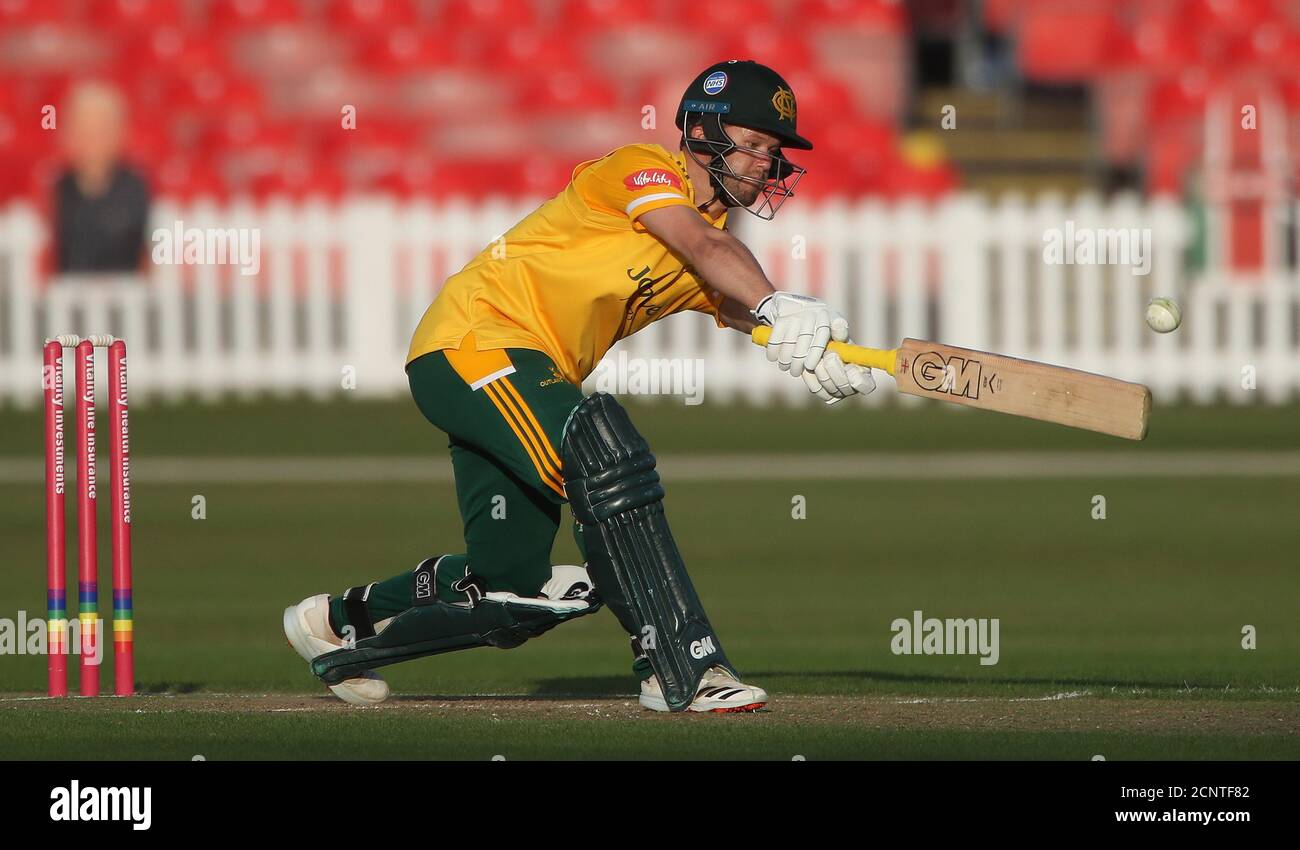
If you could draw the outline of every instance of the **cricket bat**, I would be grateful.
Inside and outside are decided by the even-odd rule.
[[[1146,437],[1151,404],[1150,390],[1143,385],[1063,367],[907,337],[897,349],[875,349],[831,341],[828,348],[847,362],[883,370],[895,378],[899,392],[1068,426],[1139,441]],[[772,328],[761,325],[752,331],[752,342],[765,347]]]

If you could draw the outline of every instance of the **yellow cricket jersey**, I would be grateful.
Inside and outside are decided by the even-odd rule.
[[[580,384],[614,343],[660,318],[686,309],[710,313],[722,328],[717,309],[723,298],[637,221],[644,212],[672,205],[697,206],[683,157],[655,144],[631,144],[576,166],[566,188],[515,225],[447,281],[422,318],[411,340],[407,362],[432,351],[447,349],[486,351],[515,347],[542,351],[552,358],[565,380]],[[724,229],[726,212],[715,220],[699,213],[713,227]],[[500,363],[502,356],[469,358],[487,364]],[[490,370],[477,377],[490,380]]]

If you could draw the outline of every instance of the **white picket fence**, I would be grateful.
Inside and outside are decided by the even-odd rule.
[[[856,342],[885,348],[910,335],[1050,362],[1148,383],[1161,401],[1176,399],[1284,402],[1300,395],[1300,279],[1288,269],[1245,280],[1212,273],[1194,279],[1182,271],[1189,230],[1183,211],[1175,203],[1127,198],[1105,204],[1096,198],[988,201],[963,194],[935,206],[867,202],[788,207],[770,224],[738,215],[738,232],[780,287],[820,295],[850,316]],[[272,203],[265,206],[155,205],[153,227],[259,228],[262,271],[246,278],[230,265],[153,265],[142,279],[40,280],[38,256],[49,236],[44,222],[29,208],[14,205],[0,212],[0,402],[28,406],[40,400],[41,342],[51,333],[111,333],[128,339],[132,400],[294,393],[393,396],[406,391],[403,363],[411,331],[443,281],[540,201],[403,205],[380,199],[355,199],[339,207]],[[805,403],[812,399],[801,383],[769,366],[758,349],[736,332],[716,329],[708,317],[689,314],[665,318],[615,348],[634,358],[699,359],[706,400]],[[1076,227],[1151,229],[1151,273],[1143,277],[1120,265],[1054,265],[1043,262],[1043,234],[1069,221]],[[1183,307],[1184,327],[1160,336],[1144,326],[1144,304],[1156,294],[1175,297]],[[894,393],[876,392],[867,404],[889,403]]]

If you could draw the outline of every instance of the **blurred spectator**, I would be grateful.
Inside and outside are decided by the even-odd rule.
[[[124,165],[121,159],[126,131],[125,100],[115,88],[101,83],[82,83],[71,92],[61,123],[61,138],[68,166],[55,185],[55,212],[56,266],[59,273],[130,272],[139,270],[144,252],[149,202],[148,189],[140,176]]]

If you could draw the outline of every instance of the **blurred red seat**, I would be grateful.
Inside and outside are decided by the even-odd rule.
[[[983,21],[988,29],[995,33],[1004,34],[1015,28],[1022,5],[1021,0],[986,0],[982,3]]]
[[[1300,77],[1292,75],[1285,75],[1278,82],[1278,87],[1292,122],[1300,122]],[[1296,134],[1296,139],[1300,142],[1300,134]]]
[[[401,27],[410,27],[420,23],[415,6],[410,0],[333,0],[329,8],[328,17],[329,23],[337,29],[348,31],[364,31],[376,33]]]
[[[515,88],[518,78],[512,75],[494,74],[489,71],[467,66],[454,66],[433,74],[412,75],[390,89],[394,106],[412,117],[451,121],[468,114],[497,116],[509,123],[509,112],[516,96]]]
[[[445,198],[459,196],[478,199],[491,194],[507,195],[512,193],[512,176],[510,172],[513,161],[508,159],[448,159],[437,161],[435,173],[429,183],[429,191],[435,198]]]
[[[448,31],[469,27],[480,29],[491,28],[500,34],[512,28],[533,25],[536,21],[536,14],[531,0],[448,0],[442,7],[442,15],[438,24]]]
[[[18,110],[3,101],[0,93],[0,149],[6,153],[0,160],[0,201],[15,195],[21,190],[23,176],[29,172],[36,148],[29,140],[21,139],[23,125],[32,123],[20,121]]]
[[[533,157],[473,157],[439,160],[426,184],[428,194],[436,198],[464,197],[479,200],[495,197],[530,196],[551,196],[563,190],[575,165],[560,158],[542,155]]]
[[[344,195],[347,187],[339,171],[334,164],[302,152],[297,152],[283,160],[279,168],[269,172],[254,175],[248,181],[248,189],[254,198],[260,201],[282,197],[297,201],[314,198],[335,202]]]
[[[814,142],[813,151],[791,150],[786,152],[790,159],[808,169],[796,190],[818,197],[881,191],[888,168],[895,158],[897,134],[893,127],[885,123],[848,117],[840,113],[832,113],[800,125],[801,133]]]
[[[455,63],[457,58],[453,47],[440,33],[403,26],[383,32],[374,33],[364,40],[358,56],[367,71],[385,75],[391,75],[446,67]]]
[[[679,25],[631,23],[582,36],[575,54],[601,78],[625,91],[634,91],[648,81],[658,78],[681,81],[675,86],[683,90],[695,75],[705,67],[724,58],[715,48],[720,38],[706,30],[683,31]]]
[[[1088,80],[1105,68],[1109,52],[1121,32],[1118,22],[1108,8],[1099,10],[1084,6],[1052,7],[1042,8],[1031,6],[1026,8],[1021,20],[1018,35],[1018,62],[1023,73],[1032,79],[1048,82],[1076,82]]]
[[[69,73],[47,73],[25,77],[16,89],[21,104],[26,108],[38,110],[52,104],[57,106],[66,104],[68,95],[75,84],[85,78],[80,75]]]
[[[305,134],[298,124],[267,119],[258,113],[240,110],[224,111],[219,110],[208,115],[198,141],[197,150],[207,156],[217,156],[240,151],[276,151],[300,147]]]
[[[896,199],[912,199],[935,200],[953,191],[959,186],[960,180],[957,170],[948,161],[941,161],[929,164],[914,164],[900,158],[885,170],[881,187],[883,194]]]
[[[340,133],[328,148],[329,155],[347,186],[373,189],[381,183],[391,188],[409,180],[407,173],[411,162],[424,156],[420,146],[421,127],[407,123],[366,121],[360,123],[357,129]]]
[[[578,31],[587,32],[613,27],[620,27],[632,23],[651,23],[663,18],[666,5],[671,8],[672,4],[654,3],[645,3],[640,0],[564,0],[561,17],[566,26]]]
[[[557,27],[513,27],[504,33],[483,34],[477,41],[483,49],[476,58],[484,67],[513,75],[528,76],[543,70],[571,68],[581,64],[572,31]]]
[[[720,30],[730,33],[739,30],[743,32],[755,27],[762,27],[775,22],[775,16],[770,3],[765,0],[711,0],[707,2],[690,7],[689,15],[693,25]],[[793,37],[794,33],[787,30],[788,35]]]
[[[1148,105],[1146,111],[1151,129],[1158,129],[1167,126],[1179,126],[1202,121],[1209,95],[1210,75],[1204,68],[1193,67],[1183,71],[1176,76],[1159,78],[1154,81],[1148,93]]]
[[[1269,22],[1250,32],[1239,34],[1225,44],[1222,66],[1243,74],[1293,75],[1300,71],[1300,31],[1276,22]]]
[[[219,200],[227,196],[226,185],[215,169],[206,161],[187,154],[177,154],[170,157],[145,175],[153,188],[155,195],[178,201],[191,201],[201,196]]]
[[[1181,131],[1170,131],[1154,135],[1147,146],[1145,183],[1147,191],[1156,194],[1182,195],[1187,187],[1186,180],[1192,168],[1199,160],[1201,151],[1199,141],[1192,133]]]
[[[849,191],[940,191],[954,176],[942,168],[901,167],[893,125],[861,116],[878,100],[873,86],[898,87],[889,68],[904,68],[906,4],[895,0],[721,0],[703,7],[681,0],[649,4],[627,0],[0,0],[0,28],[63,20],[87,22],[112,36],[118,55],[111,75],[129,95],[133,119],[130,154],[157,175],[157,184],[182,196],[250,190],[258,197],[363,188],[429,196],[555,193],[565,184],[583,143],[605,146],[609,129],[623,142],[661,138],[675,151],[672,111],[684,86],[699,69],[722,58],[755,59],[776,68],[791,84],[799,100],[799,129],[818,146],[814,152],[789,151],[791,158],[811,169],[798,193],[813,196]],[[10,105],[48,102],[51,78],[25,73],[17,83],[0,82],[0,194],[27,183],[57,150],[56,139],[5,127]],[[1293,50],[1291,38],[1273,39],[1279,26],[1269,16],[1246,38],[1229,41],[1233,58],[1283,68]],[[478,124],[459,133],[461,155],[441,161],[427,133],[454,130],[470,108]],[[266,43],[296,38],[316,44],[316,53],[295,67],[277,63]],[[1169,41],[1144,54],[1136,36],[1122,45],[1132,58],[1194,60]],[[1175,123],[1195,114],[1195,99],[1176,93],[1152,108]],[[813,25],[840,36],[841,53],[829,53],[803,35]],[[361,106],[359,131],[340,130],[336,100]],[[640,131],[637,109],[653,102],[659,109],[659,132]],[[547,152],[506,155],[511,135]],[[1067,64],[1088,52],[1075,43],[1050,60]],[[1118,0],[1099,0],[1083,7],[1097,19]],[[375,122],[378,115],[420,116],[425,123]],[[1092,42],[1086,27],[1068,32],[1073,42]],[[990,0],[1007,17],[1018,20],[1007,0]],[[697,31],[683,32],[683,11],[690,11]],[[1132,4],[1131,12],[1142,20],[1146,4]],[[1201,18],[1227,14],[1217,6]],[[288,123],[289,115],[317,117]]]
[[[771,67],[788,81],[793,74],[811,68],[816,60],[809,44],[801,34],[778,24],[766,23],[759,25],[746,27],[722,41],[719,51],[720,59],[751,59]]]
[[[300,3],[296,0],[222,0],[208,5],[210,27],[222,30],[233,30],[263,28],[275,25],[300,23],[303,19]]]
[[[62,99],[32,101],[9,94],[7,98],[0,98],[0,152],[0,166],[4,166],[11,157],[17,160],[31,160],[58,150],[59,140],[57,132],[41,129],[39,110],[43,104],[62,105]]]
[[[1271,21],[1280,21],[1282,17],[1279,11],[1274,9],[1272,0],[1185,0],[1178,11],[1179,15],[1188,21],[1191,26],[1204,33],[1214,33],[1226,36],[1242,35],[1257,31],[1262,26]]]
[[[438,160],[419,187],[407,186],[420,194],[442,199],[459,196],[481,200],[491,197],[550,197],[562,191],[566,185],[576,162],[544,154],[530,156],[510,157],[478,157]]]
[[[137,121],[130,126],[125,151],[126,159],[133,163],[142,171],[150,170],[171,155],[176,148],[167,125],[154,121]]]
[[[246,112],[260,117],[264,108],[264,93],[262,87],[253,82],[225,75],[213,69],[207,69],[190,75],[171,78],[168,82],[167,95],[172,113],[191,111],[210,114]]]
[[[183,8],[179,0],[99,0],[89,6],[88,20],[97,30],[110,30],[167,25],[179,26],[183,21]]]
[[[65,169],[66,163],[65,158],[55,150],[32,158],[28,163],[27,170],[19,175],[20,181],[19,189],[22,197],[41,208],[52,206],[53,199],[52,188]]]
[[[887,0],[802,0],[793,19],[802,27],[810,27],[828,24],[843,26],[851,26],[856,29],[877,29],[886,31],[901,32],[907,28],[906,11],[904,4]]]
[[[0,27],[6,28],[30,26],[38,24],[50,24],[71,23],[76,20],[77,5],[68,0],[3,0],[0,4]]]
[[[209,69],[225,70],[230,66],[219,37],[209,31],[165,25],[160,27],[135,31],[114,40],[116,55],[114,63],[115,74],[124,79],[138,80],[149,77],[174,77]]]
[[[404,151],[416,145],[421,137],[423,127],[415,122],[367,118],[358,122],[357,129],[341,130],[336,134],[339,143],[331,147],[338,155],[345,155],[350,150],[375,149],[383,148]]]
[[[615,91],[596,74],[577,70],[542,71],[528,79],[522,80],[517,92],[516,105],[523,114],[535,114],[612,109],[618,101]]]
[[[814,125],[823,125],[827,122],[840,119],[845,116],[852,117],[855,112],[855,96],[846,84],[823,73],[811,69],[786,71],[778,69],[790,85],[796,98],[797,110],[796,120],[802,134],[817,144],[817,140],[808,135],[808,129]]]
[[[1165,74],[1174,73],[1198,61],[1200,55],[1198,31],[1185,17],[1177,14],[1176,10],[1168,11],[1162,10],[1146,11],[1139,7],[1136,11],[1137,17],[1130,29],[1112,39],[1116,58],[1125,57],[1154,72]]]

